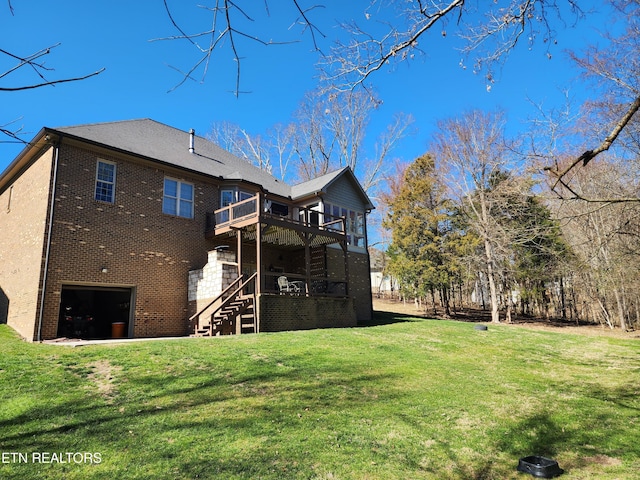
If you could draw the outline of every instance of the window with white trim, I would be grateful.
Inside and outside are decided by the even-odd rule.
[[[220,191],[220,208],[226,207],[234,203],[240,202],[246,200],[255,196],[255,194],[247,192],[241,190],[231,189],[224,189]]]
[[[98,160],[96,168],[95,200],[110,203],[114,203],[115,199],[116,164],[115,163],[102,160]]]
[[[251,193],[243,191],[239,191],[238,194],[238,202],[241,202],[250,198],[254,197],[256,195],[253,193]]]
[[[352,210],[336,205],[324,203],[325,223],[344,217],[345,219],[347,239],[348,244],[352,246],[364,248],[366,245],[365,220],[364,212]]]
[[[163,203],[162,210],[165,214],[188,218],[193,218],[194,214],[194,188],[193,184],[169,178],[164,178]]]

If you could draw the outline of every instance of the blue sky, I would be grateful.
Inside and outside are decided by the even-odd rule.
[[[5,1],[0,7],[0,48],[24,55],[50,45],[61,43],[45,60],[54,69],[49,79],[83,75],[104,67],[106,72],[85,81],[12,93],[0,93],[0,125],[15,121],[10,127],[23,129],[25,138],[29,139],[44,126],[51,127],[139,118],[151,118],[184,130],[194,128],[198,134],[205,135],[215,121],[230,121],[255,134],[277,123],[286,123],[305,93],[316,86],[315,64],[318,58],[307,35],[300,37],[300,27],[291,25],[295,17],[290,0],[270,0],[271,16],[267,21],[255,21],[256,34],[266,38],[301,41],[294,44],[267,47],[249,42],[242,42],[242,89],[252,92],[236,98],[231,92],[235,87],[235,64],[226,50],[215,58],[204,83],[189,81],[174,91],[167,93],[182,77],[168,65],[187,69],[198,55],[186,42],[149,40],[176,34],[167,17],[161,0],[60,1],[12,0],[15,13],[11,15]],[[529,99],[548,107],[561,105],[563,88],[580,99],[587,94],[576,80],[578,73],[563,53],[563,49],[579,49],[598,37],[595,26],[602,17],[595,16],[577,28],[568,27],[559,31],[552,59],[547,59],[544,48],[539,45],[530,50],[524,42],[511,56],[488,93],[484,79],[458,67],[462,56],[454,49],[456,41],[452,36],[442,37],[438,31],[420,43],[427,55],[389,71],[381,71],[372,80],[384,103],[372,120],[370,143],[374,143],[377,135],[398,111],[415,116],[416,134],[405,140],[395,152],[397,158],[408,161],[425,152],[436,122],[474,108],[489,110],[499,108],[505,110],[512,132],[526,128],[526,120],[536,114]],[[326,37],[320,44],[326,49],[338,33],[337,20],[363,19],[367,1],[326,0],[326,8],[314,10],[311,14]],[[186,25],[194,25],[193,30],[206,27],[207,17],[191,1],[173,0],[176,17]],[[13,143],[0,143],[0,171],[4,169],[23,147]],[[3,81],[4,86],[29,83],[35,78],[24,69]],[[0,63],[0,72],[11,65]]]

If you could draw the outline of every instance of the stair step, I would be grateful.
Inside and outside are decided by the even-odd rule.
[[[229,333],[233,333],[239,322],[239,329],[241,333],[255,333],[257,329],[257,325],[255,317],[255,311],[253,297],[249,296],[247,297],[238,297],[232,300],[221,310],[214,316],[207,319],[210,323],[206,325],[195,325],[193,336],[215,336],[220,335],[224,332]]]

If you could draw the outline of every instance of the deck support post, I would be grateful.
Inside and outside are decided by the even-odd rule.
[[[262,256],[262,223],[256,223],[256,266],[258,277],[257,275],[256,288],[256,294],[260,294],[264,291],[264,287],[265,281],[264,276]]]

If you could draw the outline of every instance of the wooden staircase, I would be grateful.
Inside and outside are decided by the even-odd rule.
[[[191,336],[212,336],[249,333],[259,333],[255,304],[255,295],[244,293],[258,275],[254,274],[245,280],[243,275],[235,281],[205,307],[190,318],[192,332]]]

